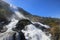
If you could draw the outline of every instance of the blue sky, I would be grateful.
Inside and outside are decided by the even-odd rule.
[[[14,5],[22,8],[32,14],[35,15],[47,17],[53,17],[60,18],[60,0],[7,0],[5,1]]]

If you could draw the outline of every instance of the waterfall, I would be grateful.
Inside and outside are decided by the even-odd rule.
[[[44,33],[46,32],[44,32],[40,29],[38,29],[34,24],[33,26],[34,22],[33,24],[26,25],[24,29],[20,31],[22,31],[23,32],[26,39],[27,40],[51,40],[51,34],[49,34],[49,36]],[[9,29],[5,32],[0,34],[0,40],[16,40],[13,38],[17,38],[15,39],[18,40],[20,39],[20,33],[18,32],[13,31],[12,28],[17,27],[15,26],[18,22],[18,20],[14,19],[12,19],[10,23],[7,25],[5,26]],[[36,23],[40,25],[40,26],[44,26],[45,27],[44,25],[41,25],[41,23],[35,22]],[[47,27],[45,28],[49,28],[50,27],[46,25]]]
[[[7,31],[3,33],[0,33],[0,40],[16,40],[14,39],[19,40],[20,38],[20,33],[18,32],[13,31],[13,30],[11,29],[16,27],[16,25],[20,19],[28,19],[23,15],[21,15],[23,14],[19,12],[17,7],[10,4],[10,8],[14,13],[14,14],[11,19],[11,22],[7,25],[4,26],[7,28]],[[35,24],[39,24],[40,26],[38,27],[42,28],[40,27],[42,26],[46,28],[51,28],[49,26],[45,25],[41,24],[43,23],[36,22],[32,22],[33,24],[30,24],[26,26],[25,27],[23,30],[20,30],[23,32],[26,39],[27,40],[51,40],[51,34],[49,34],[49,36],[45,34],[45,32],[38,28],[36,27],[38,26],[32,25]],[[19,20],[18,21],[18,19],[19,19]]]
[[[18,21],[19,20],[13,19],[12,19],[10,23],[9,24],[5,26],[3,26],[7,28],[7,31],[3,33],[0,33],[0,40],[12,40],[13,38],[13,34],[16,32],[12,31],[12,28],[14,28]]]
[[[28,40],[51,40],[51,36],[50,35],[48,36],[40,29],[36,28],[35,26],[31,24],[32,25],[27,25],[24,31],[23,29],[22,31],[25,35],[25,38]]]
[[[19,12],[18,7],[14,6],[15,5],[10,4],[10,9],[16,14],[12,15],[17,19],[23,19],[24,18],[25,20],[25,16],[23,15],[21,15],[23,14]]]
[[[46,28],[50,28],[50,26],[42,24],[43,23],[37,22],[33,22],[33,24],[40,24],[38,25],[42,26]]]

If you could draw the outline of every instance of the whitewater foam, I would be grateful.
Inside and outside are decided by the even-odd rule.
[[[20,12],[19,13],[18,7],[15,6],[11,4],[10,5],[11,10],[15,13],[15,17],[16,17],[20,19],[24,18],[25,20],[25,16]]]
[[[50,26],[42,24],[43,23],[37,22],[33,22],[33,24],[38,24],[48,29],[49,27],[50,29]]]
[[[24,31],[23,29],[22,32],[25,33],[25,36],[27,40],[51,40],[50,36],[48,36],[41,30],[37,28],[33,25],[31,24],[32,25],[27,25]]]

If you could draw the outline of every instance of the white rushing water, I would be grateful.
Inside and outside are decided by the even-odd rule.
[[[10,23],[7,25],[3,27],[7,27],[7,31],[3,33],[0,33],[0,40],[12,40],[13,38],[12,37],[15,32],[11,30],[13,29],[11,28],[17,27],[15,26],[18,22],[18,20],[14,19],[12,19]]]
[[[51,40],[51,36],[50,35],[48,36],[44,33],[46,32],[44,32],[40,29],[37,28],[32,24],[25,26],[25,30],[22,30],[22,31],[24,34],[26,39],[29,40]],[[12,40],[13,39],[12,36],[14,33],[12,30],[13,26],[14,28],[15,26],[16,25],[18,21],[13,21],[15,22],[12,22],[8,25],[7,26],[8,30],[4,33],[0,35],[0,39],[3,40],[3,39],[6,40]],[[19,36],[18,34],[17,37]],[[18,40],[19,40],[19,39],[18,38]]]
[[[26,34],[25,35],[25,36],[27,40],[51,40],[50,36],[51,37],[50,35],[48,36],[41,30],[37,28],[33,25],[31,24],[32,25],[27,25],[24,32],[24,30],[21,31]]]
[[[37,22],[33,22],[33,24],[38,24],[46,28],[50,28],[50,26],[42,24],[43,23]]]
[[[23,16],[22,13],[19,12],[18,7],[15,6],[11,4],[10,5],[11,10],[15,13],[14,17],[15,15],[15,18],[19,18],[20,19],[25,18],[24,14]]]

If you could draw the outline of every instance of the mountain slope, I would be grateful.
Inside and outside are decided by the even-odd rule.
[[[49,32],[51,32],[51,34],[53,35],[54,38],[53,38],[55,40],[57,39],[57,40],[60,40],[59,38],[60,38],[60,19],[57,18],[51,18],[51,17],[41,17],[41,16],[36,16],[36,15],[33,15],[21,8],[14,6],[10,5],[7,3],[3,1],[0,1],[0,21],[2,18],[3,20],[7,20],[7,22],[12,20],[11,19],[13,19],[14,18],[20,20],[21,18],[26,18],[34,22],[40,22],[41,23],[49,25],[51,27],[51,29],[49,29]],[[12,9],[11,7],[13,7]],[[20,14],[21,16],[19,16]],[[17,9],[19,9],[17,10]],[[19,14],[19,13],[21,13]],[[24,14],[22,15],[22,14]],[[12,18],[12,17],[14,17]],[[13,9],[14,8],[14,9]],[[18,13],[18,14],[17,13]],[[17,14],[17,15],[16,15]]]

